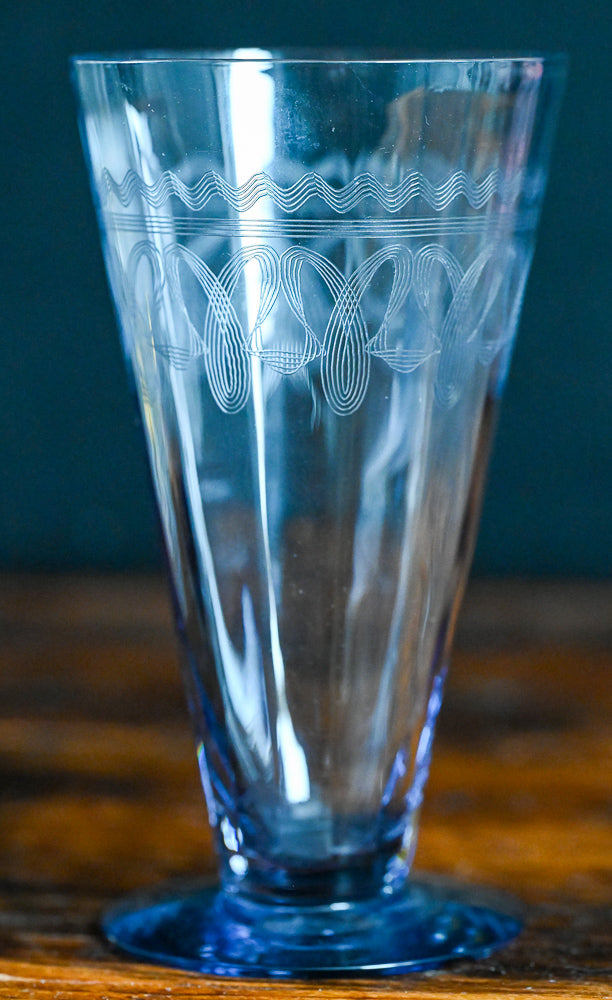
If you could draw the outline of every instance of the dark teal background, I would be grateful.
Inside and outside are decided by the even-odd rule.
[[[566,51],[570,58],[570,72],[537,249],[492,463],[475,568],[478,574],[605,576],[612,562],[612,462],[611,235],[612,223],[612,11],[610,2],[564,5],[555,0],[515,0],[511,4],[478,0],[433,0],[420,4],[385,0],[315,3],[195,2],[191,0],[97,3],[32,0],[5,4],[0,17],[2,32],[1,276],[0,391],[3,415],[0,442],[0,569],[147,567],[159,563],[159,547],[140,438],[133,411],[105,280],[68,77],[68,56],[75,52],[125,49],[305,45],[357,45],[402,47],[415,54],[473,50],[483,53],[536,50]]]

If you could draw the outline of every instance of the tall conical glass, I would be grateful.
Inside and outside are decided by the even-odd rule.
[[[220,888],[117,910],[105,922],[110,938],[138,956],[228,974],[291,975],[426,968],[457,955],[482,955],[517,932],[516,920],[408,878],[456,613],[470,560],[494,416],[507,371],[533,248],[563,70],[562,60],[541,57],[419,60],[239,52],[75,58],[73,72],[109,278],[142,419],[171,578],[205,795],[219,850]]]

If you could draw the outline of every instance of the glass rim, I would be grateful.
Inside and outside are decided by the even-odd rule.
[[[368,48],[295,48],[291,47],[266,49],[241,47],[233,49],[153,50],[74,54],[69,60],[74,67],[89,65],[108,65],[123,66],[159,63],[179,63],[198,62],[209,65],[260,64],[340,66],[345,64],[415,66],[443,66],[472,65],[476,66],[543,65],[550,69],[557,67],[560,71],[565,69],[567,58],[563,52],[547,52],[471,53],[445,54],[434,56],[408,54],[403,50]]]

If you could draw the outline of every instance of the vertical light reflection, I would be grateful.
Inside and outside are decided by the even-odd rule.
[[[286,697],[285,668],[280,640],[273,563],[270,542],[266,454],[265,389],[262,376],[262,361],[252,354],[252,396],[256,438],[259,498],[268,598],[271,656],[276,699],[276,741],[284,792],[288,802],[296,804],[310,799],[310,784],[305,754],[295,734]],[[241,185],[268,166],[274,155],[273,115],[274,111],[274,82],[266,63],[248,61],[248,57],[261,59],[265,52],[241,50],[239,54],[245,58],[244,62],[237,61],[231,66],[229,88],[233,154],[236,185]],[[252,265],[244,270],[246,310],[249,331],[254,331],[258,321],[259,304],[261,300],[261,272]],[[267,199],[261,199],[241,216],[243,220],[272,218],[272,208]],[[242,233],[239,239],[244,249],[258,245],[256,237]]]
[[[258,780],[261,766],[267,767],[270,755],[267,720],[259,708],[264,698],[259,650],[252,604],[249,595],[243,593],[242,616],[245,634],[245,649],[242,657],[236,652],[226,626],[222,601],[217,582],[216,569],[203,507],[199,467],[201,444],[196,442],[197,422],[194,418],[200,411],[198,379],[189,369],[183,371],[170,365],[168,370],[181,449],[182,475],[189,506],[196,551],[208,586],[209,612],[215,623],[214,632],[224,669],[221,683],[224,700],[230,709],[227,724],[243,768],[250,780]],[[143,410],[160,509],[165,518],[165,530],[172,543],[168,547],[176,590],[184,615],[188,612],[177,555],[176,524],[172,503],[166,496],[167,467],[171,461],[168,455],[158,456],[156,450],[155,419],[150,405],[143,398]],[[148,115],[127,104],[125,111],[134,156],[145,184],[153,184],[162,171],[154,151]],[[175,315],[166,284],[157,307],[171,343],[180,343],[180,338],[175,331]],[[165,248],[176,244],[175,233],[160,234],[155,225],[148,226],[149,213],[145,212],[148,239],[163,258]],[[253,761],[251,753],[240,750],[244,743],[243,733],[247,733],[251,744],[257,751],[257,760]],[[205,770],[201,768],[207,801],[211,810],[212,794]],[[158,363],[155,351],[147,351],[154,365]],[[153,222],[160,217],[161,209],[151,213]],[[133,346],[133,355],[137,364],[139,346]]]

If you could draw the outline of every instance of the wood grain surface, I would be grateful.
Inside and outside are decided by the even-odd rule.
[[[126,892],[215,871],[180,680],[165,588],[157,578],[5,577],[0,584],[0,998],[44,1000],[164,997],[298,998],[612,997],[612,686],[612,589],[607,584],[474,584],[467,595],[423,815],[416,869],[511,893],[524,909],[525,929],[515,943],[486,961],[455,964],[439,972],[374,980],[274,982],[216,979],[131,962],[113,953],[96,930],[100,910]]]

